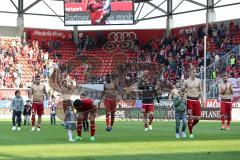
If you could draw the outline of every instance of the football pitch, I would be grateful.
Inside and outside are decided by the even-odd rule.
[[[90,137],[89,132],[84,132],[82,141],[71,143],[67,141],[67,134],[64,128],[58,124],[55,126],[50,126],[49,122],[45,120],[40,132],[31,132],[29,126],[22,126],[22,131],[11,131],[11,121],[0,121],[0,159],[3,160],[37,160],[41,159],[60,160],[64,159],[69,160],[157,160],[161,159],[166,160],[186,160],[190,159],[199,160],[237,160],[240,156],[240,123],[232,123],[231,129],[227,131],[220,131],[220,122],[200,122],[194,129],[194,134],[195,138],[192,140],[188,138],[184,139],[175,139],[175,122],[154,122],[153,131],[143,132],[143,123],[139,121],[117,121],[111,133],[105,131],[105,122],[97,122],[96,137],[96,142],[90,142]]]

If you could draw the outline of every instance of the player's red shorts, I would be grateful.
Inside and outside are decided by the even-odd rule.
[[[189,116],[199,116],[200,118],[201,114],[201,107],[200,102],[199,100],[194,98],[195,99],[189,98],[187,98],[187,112]]]
[[[97,20],[101,17],[102,13],[102,11],[95,11],[91,13],[91,24],[93,25],[100,24],[95,21]],[[106,24],[105,20],[101,20],[100,23],[101,24]]]
[[[232,105],[232,103],[230,99],[228,100],[222,100],[224,99],[221,100],[220,113],[222,115],[231,115]]]
[[[142,108],[143,112],[147,113],[150,112],[154,112],[154,104],[152,103],[148,104],[142,104]]]
[[[97,115],[97,108],[93,108],[95,109],[92,109],[88,111],[82,112],[78,112],[79,116],[77,119],[78,122],[84,121],[88,121],[89,118],[91,118],[95,119]]]
[[[44,113],[44,106],[43,102],[33,102],[32,107],[32,114],[35,114],[33,115],[37,114],[38,116],[42,116]]]
[[[104,100],[104,104],[106,109],[106,112],[115,112],[116,111],[117,101],[116,99],[105,98]]]

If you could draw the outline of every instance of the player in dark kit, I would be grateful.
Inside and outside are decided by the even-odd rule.
[[[95,141],[95,136],[94,138],[95,132],[95,119],[97,112],[97,106],[95,105],[91,99],[86,99],[88,98],[81,100],[78,99],[73,102],[73,105],[76,110],[78,115],[77,122],[77,132],[78,136],[75,139],[75,141],[80,140],[82,140],[82,124],[84,120],[84,116],[87,114],[90,114],[90,118],[89,116],[91,127],[90,125],[91,135],[90,141]]]
[[[140,82],[138,88],[140,92],[140,98],[142,101],[142,109],[144,120],[144,125],[145,131],[152,130],[152,125],[154,117],[154,99],[156,98],[159,103],[159,100],[155,86],[152,84],[150,82],[147,78],[148,77],[144,77]],[[149,119],[149,125],[148,122],[148,117]]]

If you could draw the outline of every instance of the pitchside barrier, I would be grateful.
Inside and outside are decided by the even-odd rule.
[[[119,103],[119,107],[121,108],[117,108],[116,117],[117,118],[128,120],[134,119],[141,120],[143,119],[143,115],[141,109],[141,101],[137,100],[129,100],[125,101],[120,101]],[[154,117],[155,119],[164,120],[171,120],[175,119],[175,111],[173,106],[173,102],[168,100],[161,100],[160,103],[155,103],[155,108]],[[204,120],[220,120],[220,103],[218,100],[212,99],[207,99],[201,113],[203,121]],[[232,118],[232,120],[236,121],[240,120],[240,104],[233,103]],[[99,108],[98,115],[99,116],[104,116],[105,114],[105,109],[103,108]]]
[[[115,117],[120,119],[127,120],[141,120],[143,119],[143,115],[141,109],[141,101],[139,100],[121,100],[118,105]],[[155,107],[154,118],[158,120],[171,120],[175,119],[175,113],[174,109],[172,105],[172,101],[166,100],[161,100],[160,103],[155,103]],[[220,120],[220,103],[218,100],[214,99],[208,99],[210,100],[206,100],[204,107],[202,109],[202,119],[205,120]],[[11,101],[7,100],[4,100],[0,101],[0,117],[3,118],[10,118],[12,113],[9,110],[9,108]],[[235,121],[239,121],[240,119],[240,103],[233,103],[232,116],[232,120]],[[105,117],[105,110],[104,106],[100,105],[100,108],[98,108],[98,115],[99,119],[104,119]],[[45,110],[45,118],[49,118],[49,113],[48,102],[46,101],[44,102]],[[62,117],[62,115],[59,116]]]

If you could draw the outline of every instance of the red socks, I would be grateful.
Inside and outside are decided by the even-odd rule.
[[[192,128],[193,127],[200,121],[198,119],[194,119],[193,122]]]
[[[154,117],[152,114],[150,114],[149,119],[149,125],[153,125],[152,124]]]
[[[231,118],[231,114],[229,115],[227,115],[227,126],[230,126]]]
[[[110,117],[109,119],[110,115],[108,112],[106,115],[106,126],[109,127],[110,127]]]
[[[192,134],[193,122],[193,120],[192,119],[188,119],[188,125],[189,133]]]
[[[113,126],[115,118],[114,112],[112,112],[111,115],[111,128]]]
[[[93,122],[91,122],[91,136],[94,136],[95,134],[95,121]]]
[[[197,119],[191,120],[193,119],[188,119],[188,125],[189,133],[192,134],[192,130],[195,125],[200,121]]]
[[[225,116],[223,114],[221,117],[221,121],[222,125],[225,125]]]
[[[148,128],[147,119],[147,113],[143,113],[144,123],[144,128]]]
[[[77,120],[77,133],[80,138],[82,135],[82,121],[81,120]]]
[[[35,126],[35,115],[32,115],[32,126]]]

